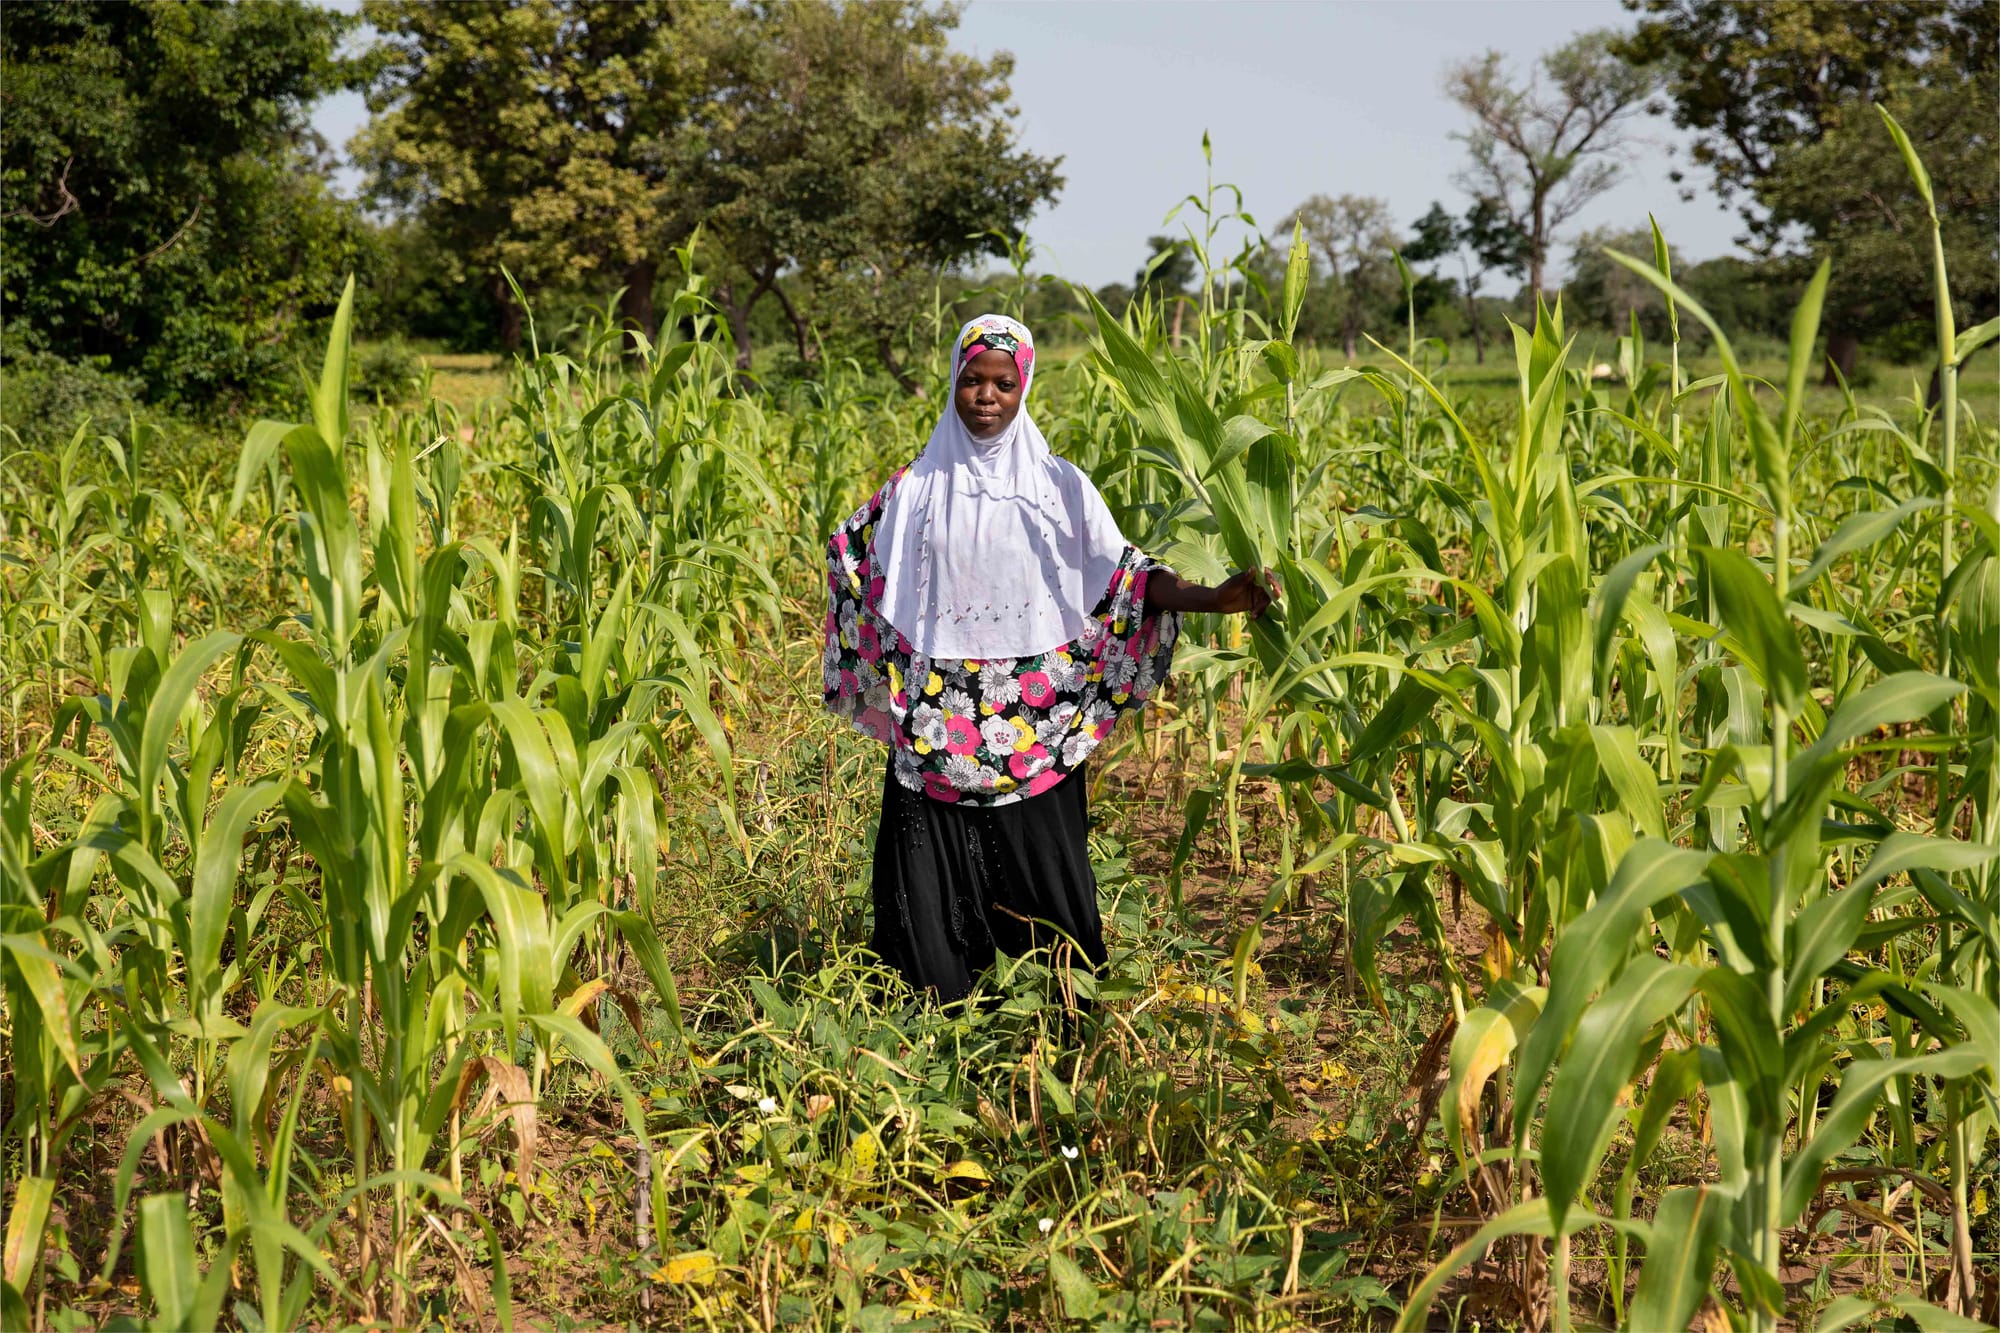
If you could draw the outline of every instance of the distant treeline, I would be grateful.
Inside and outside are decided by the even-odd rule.
[[[137,397],[190,411],[234,410],[291,393],[302,333],[329,311],[346,273],[359,274],[367,334],[472,351],[518,346],[527,302],[545,318],[616,298],[615,317],[647,336],[674,313],[656,307],[691,262],[746,368],[809,375],[825,357],[854,358],[900,380],[971,272],[1033,266],[1021,235],[1064,185],[1060,165],[1017,144],[1008,55],[978,60],[949,47],[956,9],[919,3],[721,5],[662,0],[502,0],[470,5],[368,0],[351,16],[295,0],[98,5],[79,0],[17,0],[0,8],[0,353],[7,381],[0,411],[19,417],[28,398]],[[1871,4],[1859,29],[1849,8],[1795,0],[1721,7],[1696,0],[1625,0],[1640,16],[1631,33],[1586,32],[1522,73],[1495,54],[1445,70],[1445,90],[1467,113],[1458,183],[1473,205],[1399,220],[1380,199],[1315,193],[1277,223],[1247,267],[1275,281],[1295,226],[1316,257],[1300,335],[1356,355],[1367,333],[1399,332],[1412,301],[1425,333],[1488,348],[1540,293],[1560,289],[1574,323],[1662,332],[1663,306],[1601,251],[1653,252],[1646,227],[1576,235],[1570,220],[1620,176],[1624,140],[1649,109],[1691,132],[1695,186],[1740,212],[1749,254],[1676,268],[1684,287],[1730,327],[1777,335],[1811,264],[1832,255],[1828,356],[1852,374],[1862,345],[1896,360],[1919,355],[1930,327],[1928,223],[1872,104],[1891,106],[1931,168],[1963,320],[1989,317],[2000,302],[2000,23],[1984,0]],[[309,127],[314,103],[343,88],[363,91],[372,116],[351,148],[367,182],[359,202],[331,190],[332,153]],[[1134,280],[1098,292],[1114,309],[1137,294],[1171,307],[1200,280],[1185,240],[1134,237]],[[1069,293],[1029,283],[1027,315],[1075,309]]]

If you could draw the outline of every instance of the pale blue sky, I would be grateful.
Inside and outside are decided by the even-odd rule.
[[[1030,225],[1039,269],[1094,285],[1131,278],[1169,208],[1202,185],[1201,135],[1211,133],[1217,181],[1241,185],[1247,210],[1267,229],[1311,193],[1378,195],[1388,200],[1400,225],[1407,226],[1436,198],[1461,207],[1467,200],[1451,179],[1464,157],[1452,135],[1467,119],[1440,91],[1445,65],[1497,48],[1521,67],[1579,31],[1632,22],[1614,0],[975,0],[965,10],[955,43],[973,53],[1013,52],[1021,142],[1038,153],[1063,156],[1066,188]],[[1642,226],[1650,209],[1678,251],[1691,261],[1729,252],[1740,224],[1708,194],[1686,203],[1666,174],[1674,157],[1685,163],[1683,137],[1663,118],[1641,115],[1624,182],[1589,208],[1572,227]],[[344,95],[321,105],[314,123],[338,147],[366,116],[358,96]]]

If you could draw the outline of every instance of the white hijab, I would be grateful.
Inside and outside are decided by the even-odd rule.
[[[908,640],[917,654],[935,658],[985,660],[1034,656],[1060,647],[1082,636],[1128,546],[1098,490],[1078,468],[1053,454],[1028,412],[1025,397],[1033,377],[1033,339],[1024,325],[1002,315],[983,315],[961,329],[944,410],[925,447],[887,502],[872,542],[884,583],[879,614]],[[978,440],[963,425],[951,400],[967,349],[987,333],[1010,335],[1023,349],[1015,356],[1023,372],[1023,405],[1013,420],[993,437]]]

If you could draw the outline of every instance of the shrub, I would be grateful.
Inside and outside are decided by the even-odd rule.
[[[0,366],[0,423],[14,431],[26,446],[37,449],[54,448],[66,441],[86,418],[106,429],[116,429],[139,402],[140,383],[88,362],[72,362],[49,352],[36,351],[8,357]]]

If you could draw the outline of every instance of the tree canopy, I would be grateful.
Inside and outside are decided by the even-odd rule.
[[[384,33],[369,97],[376,116],[360,142],[378,196],[422,217],[509,308],[503,265],[526,289],[583,282],[623,283],[628,323],[652,333],[652,289],[663,259],[702,225],[726,271],[715,289],[747,365],[751,310],[768,295],[782,303],[802,360],[813,356],[813,328],[854,327],[890,365],[910,284],[981,253],[994,254],[1062,184],[1054,164],[1014,146],[1005,56],[979,61],[947,47],[957,11],[914,3],[722,6],[673,0],[517,0],[474,6],[435,6],[419,0],[367,0],[363,13]]]
[[[350,79],[335,47],[354,20],[299,0],[258,3],[104,4],[52,0],[0,6],[0,195],[0,282],[10,351],[50,350],[140,377],[154,397],[199,402],[257,397],[288,375],[298,323],[332,308],[345,274],[365,264],[369,240],[353,209],[329,192],[307,118],[313,101]]]
[[[1697,0],[1625,0],[1643,15],[1634,32],[1614,46],[1625,59],[1663,70],[1665,101],[1654,108],[1694,133],[1693,161],[1712,173],[1717,195],[1737,207],[1752,237],[1769,252],[1794,255],[1800,268],[1830,254],[1835,270],[1828,298],[1829,358],[1851,374],[1860,336],[1882,336],[1927,319],[1931,301],[1927,227],[1901,158],[1873,107],[1888,106],[1906,126],[1942,192],[1938,202],[1955,293],[1971,315],[1988,316],[2000,302],[1995,236],[2000,234],[2000,109],[2000,7],[1987,0],[1916,0],[1850,5],[1778,0],[1752,5],[1707,4]]]
[[[1618,180],[1628,123],[1655,84],[1651,68],[1622,61],[1614,52],[1614,33],[1598,31],[1583,33],[1544,56],[1526,80],[1514,78],[1497,50],[1447,69],[1445,90],[1473,119],[1473,128],[1461,135],[1470,158],[1459,179],[1470,194],[1488,204],[1520,238],[1530,287],[1539,294],[1558,231]]]
[[[650,332],[652,287],[658,264],[692,229],[698,217],[684,186],[693,163],[704,154],[712,111],[710,65],[725,9],[677,0],[513,0],[465,5],[435,5],[423,0],[365,0],[362,13],[382,36],[371,56],[370,121],[355,144],[377,200],[410,211],[485,285],[500,309],[503,341],[518,341],[519,319],[501,269],[530,289],[595,280],[625,287],[627,316]]]

